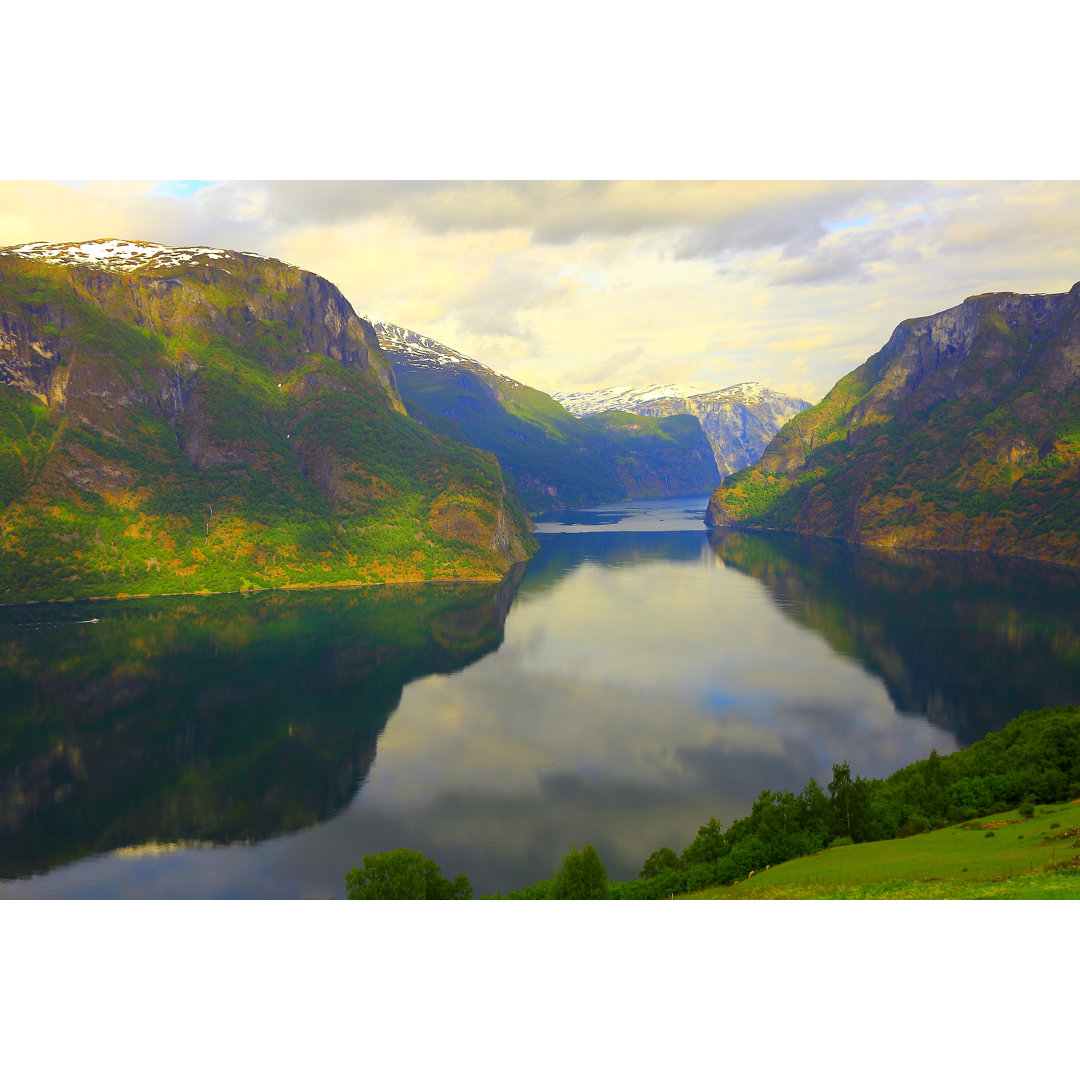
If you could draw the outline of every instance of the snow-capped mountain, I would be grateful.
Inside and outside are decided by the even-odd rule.
[[[390,352],[403,359],[427,360],[439,364],[454,364],[466,362],[479,363],[471,358],[433,339],[396,325],[384,322],[367,316],[363,316],[375,329],[380,345],[385,351]]]
[[[380,347],[387,353],[396,369],[405,366],[421,369],[427,366],[447,367],[457,366],[470,370],[483,377],[497,380],[509,386],[520,387],[524,385],[509,377],[497,372],[476,360],[433,339],[402,327],[365,316],[362,317],[374,327]]]
[[[685,399],[708,391],[709,387],[699,384],[682,384],[670,383],[641,386],[617,386],[595,391],[563,393],[555,392],[551,396],[562,403],[569,412],[582,417],[615,410],[635,412],[637,406],[646,402],[670,398]]]
[[[774,391],[760,382],[747,381],[719,389],[710,389],[699,384],[652,384],[645,386],[618,386],[590,392],[556,393],[551,395],[571,412],[582,417],[618,410],[645,416],[664,417],[686,413],[697,417],[712,447],[717,466],[722,477],[754,463],[772,438],[789,419],[809,406],[808,402]]]
[[[69,243],[34,242],[0,249],[0,253],[65,266],[78,266],[118,273],[174,268],[234,258],[237,254],[257,258],[263,257],[251,252],[235,252],[209,247],[172,247],[156,243],[127,241],[115,239],[101,239],[92,241]]]
[[[719,480],[710,444],[699,426],[680,416],[653,417],[638,424],[610,423],[607,417],[575,417],[549,395],[505,376],[441,342],[413,331],[369,317],[383,352],[393,365],[398,388],[412,415],[422,416],[431,429],[493,453],[531,511],[608,502],[630,497],[656,497],[710,492]]]
[[[596,391],[563,393],[557,392],[550,395],[562,403],[567,410],[578,416],[586,416],[614,410],[641,413],[641,407],[664,400],[675,399],[708,398],[714,401],[737,401],[744,404],[755,404],[774,392],[758,382],[744,382],[718,390],[701,384],[651,384],[644,386],[615,386]]]

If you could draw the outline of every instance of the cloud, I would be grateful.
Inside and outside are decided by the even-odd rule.
[[[588,366],[581,371],[581,380],[587,384],[593,384],[615,378],[613,385],[634,382],[634,373],[638,368],[637,362],[646,355],[642,345],[613,354],[604,360]]]
[[[592,181],[218,182],[189,194],[151,182],[0,183],[0,244],[113,237],[250,249],[310,269],[336,283],[358,311],[429,334],[508,375],[548,391],[592,389],[618,381],[691,381],[724,386],[750,377],[814,401],[885,342],[899,321],[951,307],[973,293],[998,290],[1053,292],[1067,290],[1080,276],[1080,185],[1075,182]],[[821,343],[775,350],[769,343],[805,341],[823,335]]]
[[[523,229],[533,244],[568,246],[587,239],[636,236],[667,231],[675,258],[720,258],[734,252],[777,246],[794,255],[813,246],[838,221],[852,220],[918,194],[926,185],[877,182],[703,181],[566,181],[286,181],[239,183],[216,187],[203,202],[207,214],[218,219],[235,217],[237,204],[256,204],[265,227],[272,232],[330,225],[341,226],[388,214],[432,235]]]
[[[870,218],[896,203],[911,198],[923,185],[848,181],[835,183],[761,184],[754,199],[735,200],[713,221],[691,230],[675,247],[675,257],[681,259],[703,258],[722,259],[743,252],[779,248],[787,258],[812,251],[833,229],[833,222]]]
[[[482,335],[499,335],[529,341],[535,340],[535,335],[522,324],[522,319],[529,311],[548,311],[574,295],[577,291],[573,280],[565,277],[553,282],[547,274],[527,267],[519,267],[509,260],[502,260],[491,268],[486,276],[473,280],[454,295],[452,303],[459,321],[472,333]]]
[[[870,281],[872,274],[871,265],[887,258],[892,251],[892,235],[883,230],[869,232],[864,229],[853,229],[838,233],[830,234],[817,244],[802,258],[791,260],[788,268],[779,270],[772,281],[778,285],[821,285],[834,282],[857,281]]]

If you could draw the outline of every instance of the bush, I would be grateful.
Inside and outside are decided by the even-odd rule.
[[[1031,819],[1035,813],[1035,807],[1030,803],[1024,803],[1018,808],[1018,812],[1022,818]]]
[[[698,863],[690,866],[686,873],[686,889],[693,890],[707,888],[718,883],[716,864]]]
[[[831,848],[853,845],[854,842],[850,836],[840,836],[833,839],[828,846]]]
[[[930,820],[922,814],[912,814],[904,824],[900,828],[897,835],[902,838],[912,836],[930,830],[932,826]]]

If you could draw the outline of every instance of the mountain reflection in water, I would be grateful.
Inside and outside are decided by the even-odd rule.
[[[1076,572],[1012,560],[873,551],[795,537],[692,529],[693,501],[674,500],[567,524],[568,532],[541,534],[541,550],[523,573],[495,588],[445,586],[48,606],[49,617],[100,618],[99,624],[30,631],[27,610],[8,610],[0,630],[0,878],[40,875],[0,886],[8,896],[341,896],[343,873],[369,852],[405,845],[422,850],[449,874],[467,873],[478,892],[519,887],[551,873],[571,846],[594,842],[613,877],[634,877],[647,853],[664,844],[681,850],[708,816],[740,817],[763,788],[799,788],[844,758],[863,775],[883,775],[935,749],[948,753],[1029,708],[1080,701],[1080,639]]]
[[[456,671],[499,645],[505,616],[523,567],[499,586],[404,586],[314,593],[284,592],[14,607],[0,611],[0,731],[0,879],[38,872],[88,853],[196,843],[250,842],[309,826],[340,811],[358,790],[375,756],[377,738],[407,682],[426,674]]]

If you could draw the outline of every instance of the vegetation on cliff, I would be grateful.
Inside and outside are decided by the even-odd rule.
[[[395,353],[387,346],[400,390],[410,412],[434,431],[447,434],[494,454],[530,511],[594,504],[630,498],[650,498],[707,493],[720,479],[710,446],[697,420],[690,416],[650,417],[624,412],[610,412],[585,418],[576,417],[547,394],[493,372],[477,362],[463,358],[447,363]]]
[[[10,253],[0,254],[0,494],[0,601],[459,578],[496,579],[535,550],[521,504],[506,492],[495,457],[429,430],[407,416],[372,327],[358,318],[337,289],[319,277],[276,261],[230,251],[177,266],[121,270],[58,265]]]
[[[1005,293],[971,297],[956,308],[901,324],[883,349],[841,380],[819,404],[795,417],[779,432],[756,465],[726,478],[711,496],[706,524],[775,528],[842,537],[860,543],[885,546],[984,550],[1080,564],[1080,362],[1080,284],[1065,294],[1034,296]]]

